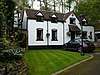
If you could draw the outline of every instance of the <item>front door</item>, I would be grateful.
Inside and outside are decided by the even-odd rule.
[[[75,32],[71,32],[71,40],[74,39],[75,39]]]

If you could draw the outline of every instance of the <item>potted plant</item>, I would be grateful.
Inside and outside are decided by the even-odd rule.
[[[92,36],[90,34],[89,38],[92,39]]]
[[[46,35],[47,37],[50,36],[50,33],[47,33]]]
[[[71,32],[67,32],[68,35],[71,35]]]

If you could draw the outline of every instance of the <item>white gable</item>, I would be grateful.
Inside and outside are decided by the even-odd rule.
[[[86,21],[86,19],[81,20],[84,21]]]
[[[39,16],[43,16],[40,12],[36,15]]]
[[[54,14],[51,16],[55,18],[58,17]]]

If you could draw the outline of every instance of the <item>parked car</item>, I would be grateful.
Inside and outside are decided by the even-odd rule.
[[[71,40],[67,43],[63,44],[63,49],[67,50],[76,51],[80,51],[78,50],[83,49],[84,52],[93,52],[95,49],[95,47],[93,43],[87,40],[83,40],[83,48],[82,45],[82,39],[75,39]]]

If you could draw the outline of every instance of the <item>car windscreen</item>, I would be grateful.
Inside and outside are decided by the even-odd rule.
[[[84,40],[85,43],[93,43],[87,40]]]
[[[82,44],[82,39],[76,39],[76,41],[81,44]],[[85,43],[84,39],[83,41],[83,45]]]

